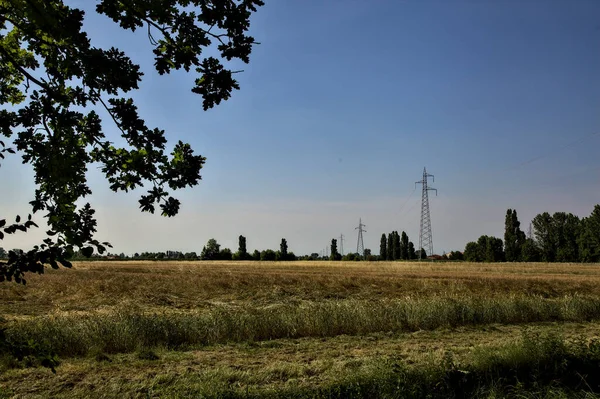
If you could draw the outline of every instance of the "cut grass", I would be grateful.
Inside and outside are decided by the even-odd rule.
[[[574,339],[573,333],[563,338],[551,331],[573,331],[570,326],[553,324],[540,326],[520,338],[522,328],[502,327],[490,332],[477,330],[424,332],[399,336],[339,337],[323,341],[319,339],[281,340],[277,342],[218,346],[192,352],[159,352],[159,360],[140,360],[136,354],[115,355],[111,363],[88,359],[70,360],[60,367],[56,375],[42,369],[12,370],[0,375],[0,386],[19,397],[34,397],[42,392],[44,396],[76,398],[91,397],[144,397],[269,398],[310,398],[315,397],[352,398],[475,397],[592,397],[598,386],[593,377],[600,372],[600,355],[597,343]],[[438,346],[438,352],[422,353],[422,344]],[[582,328],[597,333],[600,326],[584,324]],[[489,341],[489,344],[472,347],[473,341]]]

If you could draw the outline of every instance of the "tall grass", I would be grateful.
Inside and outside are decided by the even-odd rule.
[[[132,352],[140,349],[157,347],[180,349],[232,342],[258,341],[283,338],[330,337],[344,334],[359,335],[380,332],[404,332],[470,325],[482,325],[496,323],[512,324],[551,321],[581,322],[600,318],[600,298],[572,296],[555,299],[522,296],[518,297],[500,297],[484,299],[439,297],[435,298],[375,301],[349,300],[289,303],[260,308],[248,306],[234,307],[222,305],[201,311],[149,313],[140,307],[130,306],[111,311],[79,314],[53,315],[8,323],[5,333],[8,342],[16,343],[30,341],[39,342],[60,356],[83,356],[95,350],[109,353]]]

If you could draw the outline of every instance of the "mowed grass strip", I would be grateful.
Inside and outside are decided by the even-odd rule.
[[[217,305],[208,310],[179,312],[167,311],[156,313],[146,311],[141,307],[130,304],[113,310],[78,314],[59,314],[7,322],[6,337],[11,342],[26,342],[30,340],[42,343],[62,357],[86,355],[92,351],[111,353],[124,353],[146,348],[180,349],[232,342],[248,342],[287,338],[316,337],[332,337],[344,334],[361,335],[379,332],[402,332],[474,325],[499,324],[515,324],[550,321],[582,322],[600,319],[600,298],[575,296],[551,299],[527,296],[488,298],[451,297],[407,298],[400,300],[335,300],[292,304],[286,303],[264,307]]]
[[[422,333],[412,337],[397,338],[375,337],[376,343],[347,336],[325,340],[313,339],[278,341],[256,345],[232,345],[191,352],[160,352],[154,360],[145,360],[133,355],[115,355],[103,360],[73,359],[60,366],[57,375],[42,369],[10,370],[0,376],[0,397],[37,397],[41,391],[45,397],[87,398],[102,397],[192,397],[215,398],[427,398],[469,397],[484,398],[519,397],[546,398],[598,397],[593,394],[600,392],[600,381],[594,378],[600,371],[600,342],[575,335],[565,338],[555,332],[563,325],[548,325],[533,329],[492,332],[495,344],[472,347],[470,342],[462,338],[460,346],[470,350],[461,355],[445,350],[434,356],[407,357],[400,350],[412,341],[423,342],[424,336],[437,341],[442,348],[454,349],[447,335],[440,332]],[[477,331],[465,332],[471,338]]]

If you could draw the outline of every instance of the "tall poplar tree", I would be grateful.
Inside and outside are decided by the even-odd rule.
[[[386,260],[388,259],[387,248],[387,241],[385,233],[383,233],[381,237],[380,244],[380,260]]]

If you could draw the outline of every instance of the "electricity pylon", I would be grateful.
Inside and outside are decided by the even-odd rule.
[[[422,253],[421,249],[425,249],[426,254],[433,255],[433,246],[432,231],[428,195],[428,191],[435,191],[437,197],[437,189],[428,186],[428,177],[431,177],[434,183],[434,176],[426,172],[426,168],[424,168],[422,180],[415,183],[415,188],[417,184],[422,184],[422,195],[421,214],[420,227],[419,246],[418,250],[419,254],[419,261],[422,257]]]
[[[363,236],[363,232],[367,232],[363,228],[367,226],[363,224],[360,218],[359,217],[359,226],[354,229],[359,231],[358,232],[357,251],[357,252],[360,256],[364,256],[364,247]]]
[[[344,256],[343,243],[344,239],[344,235],[342,233],[340,236],[340,252],[342,256]]]

